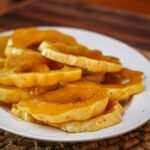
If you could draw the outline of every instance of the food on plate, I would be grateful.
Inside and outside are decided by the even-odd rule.
[[[101,86],[102,86],[108,90],[108,94],[110,99],[113,100],[123,100],[128,99],[133,95],[137,94],[143,91],[144,87],[143,78],[144,74],[142,72],[138,71],[131,70],[129,69],[123,68],[121,71],[113,73],[107,73],[105,74],[105,78],[101,84]]]
[[[15,116],[19,118],[28,122],[35,123],[36,123],[36,120],[28,113],[21,110],[16,107],[16,104],[13,104],[11,109],[11,113]]]
[[[32,71],[33,68],[39,65],[43,64],[47,64],[48,62],[48,60],[47,59],[42,57],[42,55],[37,52],[31,51],[32,50],[27,50],[25,51],[20,51],[20,53],[16,54],[15,53],[7,56],[6,60],[5,61],[5,68],[13,69],[16,72],[25,72]],[[16,49],[18,48],[13,48],[12,46],[12,49]]]
[[[110,101],[107,107],[107,108],[103,114],[89,119],[84,121],[72,121],[64,123],[49,123],[50,126],[53,126],[61,129],[67,132],[73,132],[71,133],[82,132],[90,132],[99,130],[107,127],[112,126],[121,122],[122,117],[121,117],[124,111],[123,107],[118,102],[114,102]],[[36,123],[41,124],[41,122],[37,120],[30,114],[26,111],[24,111],[21,109],[20,109],[14,105],[11,110],[12,113],[19,118],[23,119],[24,120],[32,123]]]
[[[49,66],[46,64],[41,64],[37,66],[36,66],[33,68],[32,69],[33,72],[49,72],[50,70]]]
[[[85,56],[89,58],[100,59],[103,57],[102,52],[98,50],[91,50],[88,48],[84,46],[79,44],[73,45],[66,45],[68,44],[58,42],[54,43],[50,42],[52,43],[48,42],[52,45],[55,46],[56,49],[59,49],[60,52],[65,52],[65,53],[74,55],[79,56]]]
[[[110,56],[104,56],[100,50],[98,50],[90,49],[80,44],[72,45],[68,45],[64,43],[56,42],[57,43],[48,42],[49,44],[57,50],[59,50],[59,52],[62,52],[67,54],[71,54],[77,56],[82,56],[93,59],[100,60],[105,60],[111,62],[120,63],[120,60],[118,58]]]
[[[93,82],[100,83],[104,80],[105,74],[104,72],[92,73],[94,72],[90,73],[92,72],[83,71],[81,81],[89,81]]]
[[[73,66],[80,67],[84,69],[86,69],[91,72],[116,72],[121,70],[121,64],[115,62],[111,62],[103,60],[99,60],[86,57],[82,56],[78,56],[70,54],[68,54],[64,52],[60,51],[53,44],[46,42],[44,42],[40,45],[39,50],[41,51],[42,55],[50,59],[64,64]]]
[[[20,68],[21,65],[24,65],[21,67],[27,68],[31,68],[38,65],[38,64],[42,64],[46,63],[51,69],[59,69],[63,67],[64,65],[54,61],[50,60],[47,59],[43,57],[40,53],[36,52],[36,50],[32,49],[26,49],[25,47],[25,49],[12,46],[9,46],[5,48],[5,53],[6,55],[9,59],[13,57],[17,57],[15,58],[19,60],[17,61],[20,61],[24,60],[24,62],[18,62],[18,65],[20,66],[16,66],[15,63],[12,63],[12,65],[10,60],[10,65],[13,66],[13,64],[18,68]],[[32,59],[31,60],[28,58],[32,57]]]
[[[86,84],[70,86],[59,89],[45,94],[30,100],[25,101],[21,101],[15,106],[19,109],[30,114],[37,120],[42,121],[46,123],[62,123],[75,120],[79,121],[88,119],[94,117],[103,113],[107,105],[108,101],[107,92],[106,90],[95,85],[95,86],[88,84],[84,83]]]
[[[126,68],[123,68],[121,71],[117,72],[109,73],[105,73],[99,74],[98,78],[97,76],[98,75],[94,73],[91,75],[84,75],[86,76],[82,79],[98,83],[101,83],[98,85],[104,88],[107,89],[108,93],[109,99],[114,100],[128,100],[131,96],[142,92],[144,88],[143,78],[144,74],[142,72],[138,71],[131,70]],[[79,81],[82,82],[82,81],[83,80]]]
[[[38,86],[48,86],[56,84],[60,82],[61,81],[67,81],[69,82],[74,81],[80,79],[81,75],[81,69],[79,68],[64,67],[63,69],[55,70],[51,70],[48,72],[36,72],[18,73],[10,73],[3,75],[0,74],[0,84],[10,86],[15,86],[21,88],[26,88]]]
[[[4,51],[5,53],[4,49],[5,50],[9,37],[10,36],[0,36],[0,57],[4,58],[5,56]]]
[[[9,103],[15,103],[20,101],[21,100],[25,100],[30,99],[45,92],[47,91],[45,90],[50,90],[50,88],[46,87],[48,88],[40,87],[30,88],[26,88],[22,89],[14,87],[2,86],[1,84],[0,89],[0,102]],[[56,87],[53,87],[55,86],[51,87],[51,89]]]
[[[0,57],[0,69],[2,69],[3,68],[5,63],[5,59]]]
[[[103,114],[87,120],[83,121],[72,121],[60,124],[49,124],[55,127],[57,127],[67,132],[73,132],[71,133],[82,132],[87,132],[96,131],[107,127],[112,126],[121,122],[121,117],[124,111],[122,106],[118,103],[117,102],[113,104],[112,104],[108,110]]]
[[[68,45],[77,44],[77,41],[73,37],[55,30],[40,30],[36,28],[20,28],[22,29],[18,29],[11,35],[10,36],[7,46],[12,46],[20,48],[24,48],[33,47],[37,44],[38,44],[43,41],[58,42],[56,41],[60,42],[68,44]]]
[[[139,93],[144,90],[144,75],[142,72],[129,69],[123,66],[119,58],[112,56],[106,56],[99,50],[91,49],[81,44],[73,37],[55,30],[42,30],[35,28],[21,28],[23,29],[18,29],[8,36],[0,36],[0,102],[11,106],[11,113],[15,116],[26,121],[37,124],[52,126],[67,132],[90,132],[95,131],[117,124],[121,121],[124,111],[124,107],[123,103],[132,100],[131,96]]]

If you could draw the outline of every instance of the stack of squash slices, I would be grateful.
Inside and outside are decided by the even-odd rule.
[[[0,36],[0,43],[0,103],[9,104],[12,114],[19,118],[32,123],[42,124],[42,125],[46,124],[63,130],[67,132],[89,132],[98,130],[117,124],[121,121],[124,110],[123,103],[131,100],[132,96],[143,91],[144,87],[143,81],[144,75],[142,72],[129,69],[123,67],[118,57],[104,56],[100,50],[92,50],[78,43],[75,38],[54,30],[41,30],[34,28],[23,28],[21,29],[16,29],[10,36]]]

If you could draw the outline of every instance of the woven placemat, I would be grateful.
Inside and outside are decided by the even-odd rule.
[[[49,142],[34,140],[15,135],[5,131],[1,130],[0,131],[0,150],[118,150],[123,149],[136,150],[150,150],[150,119],[148,122],[141,127],[133,131],[115,138],[108,139],[99,141],[95,141],[82,143],[61,143]]]

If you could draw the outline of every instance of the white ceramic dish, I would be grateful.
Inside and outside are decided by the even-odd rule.
[[[80,133],[67,133],[55,128],[51,127],[38,125],[26,122],[19,119],[11,115],[9,111],[3,108],[0,108],[0,128],[13,133],[30,138],[43,140],[52,141],[71,142],[95,140],[107,138],[119,135],[127,132],[136,128],[141,125],[149,119],[150,119],[150,99],[149,101],[150,95],[150,63],[144,57],[129,46],[117,40],[104,35],[85,30],[77,29],[73,28],[57,27],[42,27],[42,29],[56,29],[67,34],[73,35],[79,42],[91,48],[100,49],[104,54],[109,55],[116,56],[120,58],[123,65],[132,69],[144,71],[145,75],[145,88],[144,92],[133,97],[132,101],[123,116],[122,122],[114,126],[109,127],[105,129],[94,132]],[[9,34],[13,31],[2,33],[4,35]]]

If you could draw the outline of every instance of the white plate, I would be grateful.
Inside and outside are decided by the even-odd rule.
[[[125,44],[115,39],[96,33],[89,31],[78,29],[73,28],[57,27],[42,27],[42,29],[56,29],[68,34],[72,35],[77,38],[79,42],[91,48],[96,49],[100,49],[104,54],[109,55],[116,56],[120,58],[123,65],[132,69],[142,70],[145,74],[145,88],[144,92],[133,97],[132,101],[123,116],[122,122],[117,125],[109,127],[105,129],[94,132],[80,133],[67,133],[55,128],[43,126],[25,122],[11,115],[10,112],[3,108],[0,108],[0,128],[13,133],[30,138],[43,140],[52,141],[72,142],[79,141],[86,141],[102,139],[111,137],[119,135],[127,132],[136,128],[141,125],[149,119],[150,119],[150,65],[148,61],[141,55],[132,48]],[[6,32],[2,34],[10,34],[10,32]]]

